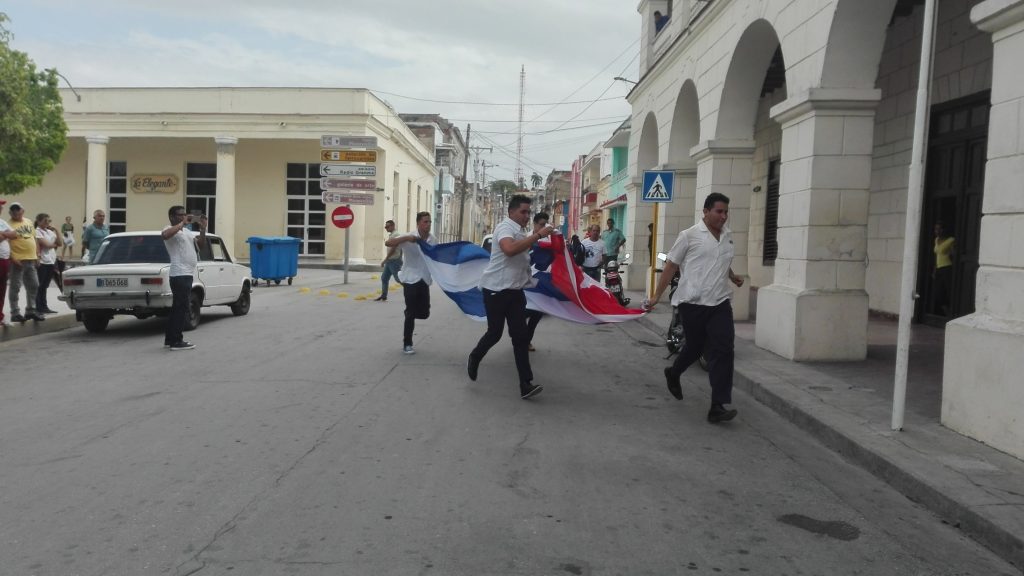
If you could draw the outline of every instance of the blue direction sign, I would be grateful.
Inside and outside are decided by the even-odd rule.
[[[672,201],[673,193],[673,188],[674,172],[670,170],[650,170],[644,171],[641,201],[648,202],[656,202],[667,203]]]

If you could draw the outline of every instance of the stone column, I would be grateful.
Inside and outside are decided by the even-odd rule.
[[[716,192],[726,195],[730,200],[729,218],[726,226],[732,231],[735,253],[732,265],[733,272],[746,280],[741,288],[734,288],[732,300],[733,313],[736,320],[745,320],[749,318],[750,283],[748,276],[748,237],[751,196],[753,158],[755,142],[747,140],[715,140],[702,142],[690,150],[691,156],[697,163],[695,191],[693,198],[694,214],[694,223],[703,219],[703,203],[709,194]]]
[[[942,424],[1020,458],[1024,458],[1024,387],[1021,376],[1024,372],[1024,254],[1024,191],[1021,187],[1021,176],[1024,172],[1024,77],[1019,72],[1019,60],[1024,51],[1024,0],[989,0],[976,5],[971,12],[971,19],[981,29],[992,34],[994,47],[990,121],[980,237],[979,269],[977,273],[975,312],[946,324],[942,406]]]
[[[773,107],[771,113],[782,126],[783,136],[778,225],[778,251],[773,284],[758,290],[756,345],[793,360],[863,360],[867,353],[868,296],[865,290],[866,232],[873,146],[874,110],[880,95],[879,90],[812,90]]]
[[[217,147],[216,213],[215,218],[215,229],[228,249],[229,253],[234,254],[236,203],[235,155],[238,138],[227,136],[216,136],[215,140]]]
[[[88,144],[86,190],[85,220],[91,224],[93,212],[97,210],[108,211],[107,188],[107,181],[108,163],[107,148],[110,138],[105,136],[87,136],[86,140]]]

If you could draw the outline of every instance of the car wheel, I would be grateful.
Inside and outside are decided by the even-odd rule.
[[[245,315],[249,312],[251,301],[251,295],[247,286],[242,289],[241,294],[236,302],[230,305],[230,309],[235,316],[240,316]]]
[[[83,312],[82,320],[86,330],[92,333],[103,333],[107,327],[110,320],[110,316],[108,312],[100,310],[101,311],[87,311]]]
[[[189,331],[194,330],[198,327],[200,320],[202,301],[200,293],[193,291],[190,296],[189,307],[184,328],[185,331]]]
[[[289,286],[293,284],[293,278],[291,277],[289,277],[287,281],[287,283]]]
[[[280,279],[274,279],[275,285],[280,285],[281,281]]]

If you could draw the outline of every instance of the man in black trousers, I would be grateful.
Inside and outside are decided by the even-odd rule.
[[[518,374],[521,398],[528,399],[542,392],[542,386],[533,384],[533,377],[529,357],[529,338],[526,323],[526,299],[523,290],[533,285],[528,252],[536,241],[551,234],[553,229],[549,224],[528,235],[523,230],[530,221],[531,199],[523,195],[515,195],[510,198],[507,217],[495,227],[489,264],[484,271],[479,285],[483,293],[488,329],[469,356],[467,366],[468,374],[471,380],[476,381],[480,362],[492,346],[500,340],[506,323],[513,346],[514,356]]]
[[[735,252],[731,232],[725,225],[728,218],[729,198],[719,193],[712,193],[705,199],[702,221],[680,233],[669,253],[652,299],[645,305],[649,309],[656,305],[678,269],[681,273],[679,283],[671,303],[677,307],[686,340],[673,365],[664,369],[668,391],[679,401],[683,398],[679,376],[704,352],[708,360],[712,399],[707,418],[709,422],[716,423],[732,420],[737,414],[736,410],[724,406],[730,404],[733,381],[735,332],[731,304],[732,289],[729,285],[730,281],[738,287],[743,285],[743,279],[732,272],[731,263]]]

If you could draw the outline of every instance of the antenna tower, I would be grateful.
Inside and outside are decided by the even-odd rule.
[[[521,65],[518,115],[518,134],[516,155],[515,182],[516,186],[522,186],[523,179],[522,162],[523,136],[524,103],[525,89],[525,66]]]

